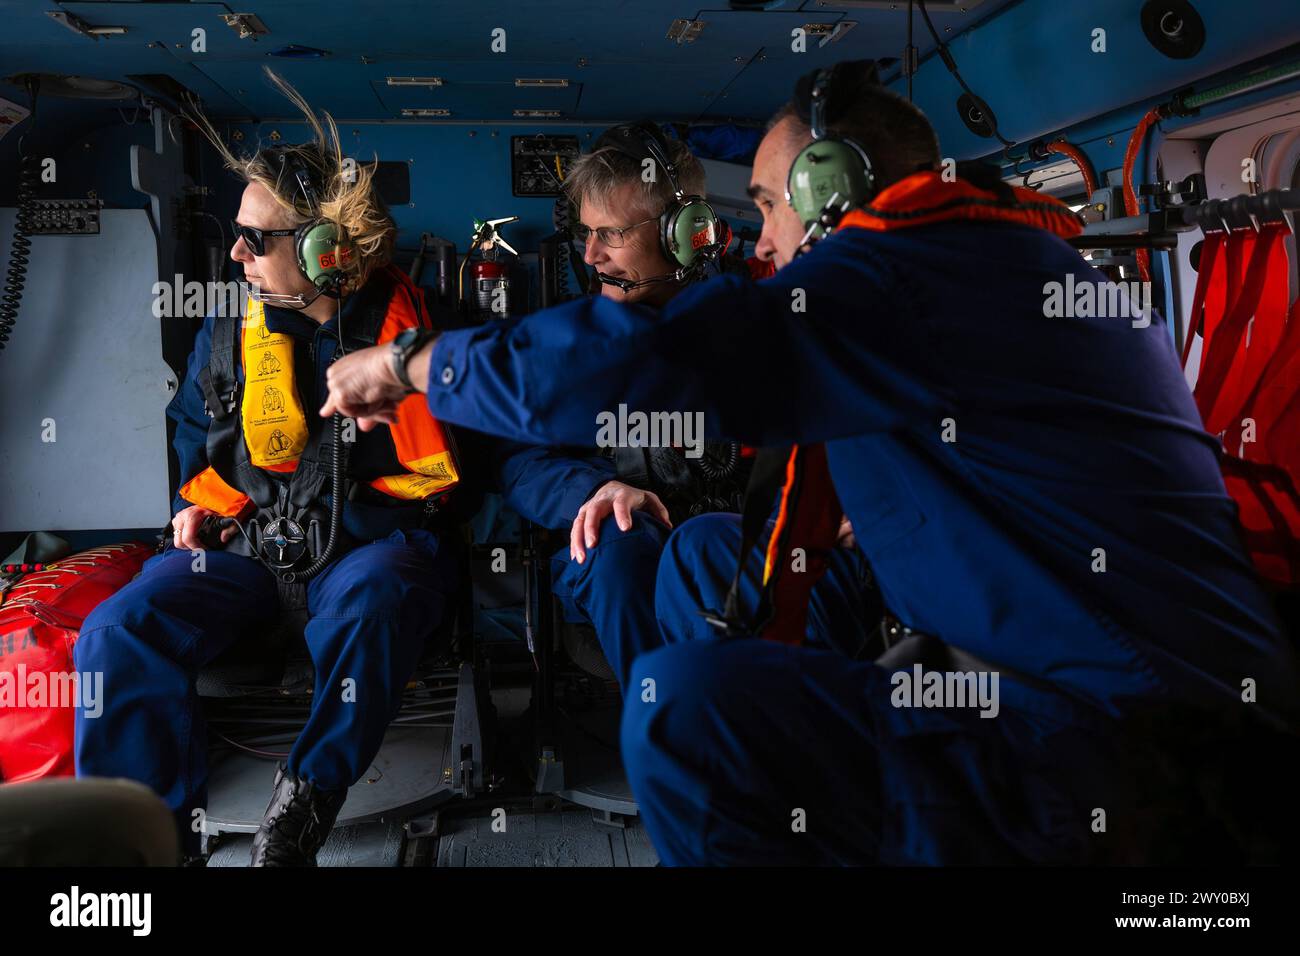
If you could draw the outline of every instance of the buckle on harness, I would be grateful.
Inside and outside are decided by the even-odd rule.
[[[285,516],[272,517],[259,531],[259,551],[266,563],[277,570],[286,571],[300,563],[306,555],[319,553],[319,524],[315,520],[309,523],[310,535],[315,538],[315,548],[309,540],[309,531],[298,522]]]
[[[744,622],[713,609],[704,609],[697,612],[711,626],[721,631],[724,637],[740,637],[749,633],[749,629]]]
[[[218,420],[223,419],[234,413],[236,405],[236,392],[234,388],[224,395],[214,392],[204,394],[204,411],[207,416]],[[222,415],[217,415],[214,410],[213,405],[222,410]]]

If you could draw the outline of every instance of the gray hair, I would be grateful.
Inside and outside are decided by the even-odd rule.
[[[585,198],[607,203],[617,189],[627,184],[640,185],[642,212],[646,216],[659,215],[675,196],[670,180],[663,170],[656,169],[654,182],[644,181],[642,162],[608,145],[582,156],[572,166],[564,182],[565,195],[580,209]],[[706,175],[701,163],[681,140],[669,139],[668,144],[668,157],[675,167],[681,189],[688,195],[705,195]]]

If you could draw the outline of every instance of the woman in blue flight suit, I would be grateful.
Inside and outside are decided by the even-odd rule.
[[[1204,433],[1162,319],[1044,318],[1044,285],[1072,276],[1077,287],[1101,278],[1060,237],[1080,228],[1065,206],[1032,193],[940,175],[934,133],[919,110],[842,66],[834,81],[805,82],[795,105],[779,113],[756,155],[751,190],[765,218],[759,253],[775,259],[779,273],[758,284],[727,276],[686,291],[656,315],[601,300],[583,301],[504,325],[443,335],[409,363],[435,415],[529,441],[581,442],[603,408],[704,411],[707,431],[758,445],[822,449],[830,480],[806,499],[846,513],[892,614],[913,630],[938,637],[940,668],[1001,677],[993,708],[932,707],[896,692],[908,671],[771,640],[688,640],[642,655],[633,665],[622,730],[624,761],[654,843],[666,863],[973,862],[1167,859],[1174,840],[1211,833],[1207,794],[1235,783],[1220,763],[1235,748],[1300,727],[1298,662],[1244,553],[1211,438]],[[678,619],[716,606],[734,564],[716,551],[711,518],[680,528],[660,569],[657,602]],[[815,236],[822,197],[796,211],[785,197],[829,140],[862,155],[855,206],[832,234],[795,258],[807,229]],[[329,409],[385,420],[398,393],[380,355],[360,354],[331,369]],[[583,348],[551,330],[578,324],[591,339]],[[726,345],[727,363],[697,346],[704,338]],[[1248,795],[1263,802],[1275,791],[1264,785]],[[1227,850],[1248,837],[1222,833]],[[703,576],[703,595],[686,588]]]
[[[278,580],[274,534],[255,555],[254,523],[265,532],[272,516],[307,522],[292,504],[303,503],[325,528],[336,488],[324,464],[343,431],[311,413],[325,393],[324,374],[339,347],[357,349],[429,328],[422,297],[403,274],[389,264],[394,230],[366,168],[340,169],[333,122],[329,137],[296,97],[314,124],[317,142],[263,151],[246,160],[226,159],[246,182],[232,255],[256,290],[245,319],[208,317],[198,335],[184,382],[169,408],[183,483],[174,502],[173,537],[136,580],[98,607],[86,621],[74,652],[79,669],[104,673],[104,714],[76,716],[76,763],[79,776],[131,777],[152,786],[173,809],[187,854],[197,853],[199,824],[206,800],[206,733],[194,687],[197,671],[240,638],[268,629],[282,611],[305,611],[304,637],[315,666],[316,685],[310,717],[276,777],[268,810],[253,843],[252,865],[313,865],[352,784],[372,762],[424,646],[449,604],[459,563],[428,515],[459,479],[453,445],[444,428],[413,399],[400,426],[361,436],[346,447],[348,493],[333,554],[302,556],[292,568],[328,562],[292,587]],[[237,519],[219,532],[212,524],[221,514]]]

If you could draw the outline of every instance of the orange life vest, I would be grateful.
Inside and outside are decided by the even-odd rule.
[[[377,477],[367,482],[373,489],[396,499],[421,500],[446,493],[460,481],[454,445],[446,429],[432,416],[422,395],[412,394],[398,405],[398,422],[387,427],[394,446],[395,456],[406,471]],[[395,267],[386,266],[382,275],[395,284],[374,344],[388,343],[405,329],[418,326],[428,328],[431,324],[420,294],[408,277]],[[180,493],[185,500],[226,516],[237,516],[250,504],[250,497],[233,486],[211,465],[182,486]],[[293,376],[291,347],[278,349],[275,360],[253,370],[253,377],[277,382],[264,388],[279,397],[292,390]],[[243,341],[251,329],[270,343],[287,336],[268,334],[261,319],[261,310],[250,302],[246,318],[242,320],[237,350],[244,373],[243,389],[249,386],[248,350]],[[305,418],[299,423],[296,418],[305,414],[295,395],[287,402],[279,398],[270,410],[288,420],[283,428],[274,432],[305,430]],[[288,444],[292,453],[280,461],[259,467],[280,473],[293,473],[297,468],[301,442]],[[246,448],[252,449],[255,439],[244,402],[235,404]]]

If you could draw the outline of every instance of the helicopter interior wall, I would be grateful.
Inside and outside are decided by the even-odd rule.
[[[91,529],[149,526],[160,527],[168,520],[167,429],[163,411],[175,389],[176,377],[161,359],[161,331],[151,312],[150,290],[156,270],[156,240],[144,210],[103,210],[100,236],[34,236],[22,318],[22,333],[7,344],[5,362],[40,373],[40,388],[23,375],[0,375],[0,407],[5,408],[8,441],[0,459],[0,531]],[[7,244],[13,228],[14,210],[0,208],[0,242]],[[97,449],[93,466],[84,459],[87,448]],[[97,247],[87,256],[87,242]]]
[[[69,3],[0,1],[7,34],[0,42],[7,77],[28,71],[80,73],[124,82],[150,74],[168,76],[199,95],[219,126],[240,130],[246,143],[301,139],[303,124],[274,118],[291,113],[258,71],[268,62],[294,83],[315,106],[336,112],[346,145],[355,156],[410,163],[411,203],[391,210],[399,228],[399,263],[408,260],[424,231],[449,238],[463,249],[473,217],[519,214],[505,234],[526,256],[552,229],[553,199],[514,197],[510,188],[509,138],[531,132],[576,134],[585,147],[607,123],[638,116],[685,122],[759,122],[788,95],[790,80],[810,67],[856,56],[882,57],[886,80],[901,92],[907,85],[891,62],[906,41],[905,18],[884,8],[829,9],[810,0],[767,12],[697,11],[666,2],[614,4],[599,22],[576,0],[511,11],[509,56],[485,54],[482,36],[500,16],[469,5],[440,7],[404,0],[385,4],[385,17],[356,17],[346,8],[319,8],[298,2],[256,3],[273,36],[257,43],[237,38],[216,16],[226,7],[209,3]],[[1062,130],[1087,152],[1103,177],[1118,170],[1129,132],[1153,99],[1207,78],[1300,40],[1300,8],[1286,0],[1261,0],[1246,18],[1230,3],[1197,3],[1208,33],[1205,48],[1191,60],[1158,55],[1141,33],[1135,5],[1117,0],[1053,7],[1050,19],[1031,0],[984,0],[963,13],[935,8],[931,14],[971,86],[996,109],[1003,134],[1020,141]],[[131,145],[151,147],[154,135],[146,113],[122,102],[44,98],[27,136],[28,153],[57,160],[58,181],[39,185],[38,196],[81,197],[92,191],[111,209],[143,209],[148,199],[131,187],[128,157]],[[918,15],[914,35],[922,63],[913,83],[915,100],[935,122],[944,154],[959,159],[997,155],[996,142],[967,131],[954,106],[960,87],[935,55],[935,48]],[[223,223],[238,206],[238,184],[218,170],[214,153],[204,146],[193,161],[197,182],[215,190],[204,205]],[[790,29],[808,21],[815,10],[817,21],[853,27],[836,40],[795,54],[787,41]],[[127,27],[127,37],[93,41],[56,24],[47,14],[60,11]],[[1205,109],[1199,117],[1162,123],[1165,131],[1300,89],[1295,80]],[[670,19],[694,15],[707,23],[692,43],[657,42]],[[434,90],[388,86],[386,75],[443,75],[446,85]],[[401,108],[446,105],[454,114],[450,123],[400,119]],[[571,77],[565,89],[517,89],[512,78],[522,75]],[[558,108],[569,122],[507,120],[513,108]],[[288,42],[329,51],[320,59],[275,59],[277,43]],[[16,168],[17,135],[0,138],[0,171]],[[205,53],[193,52],[184,41],[196,24],[208,24]],[[15,175],[0,176],[0,206],[13,206]],[[0,79],[0,96],[25,104],[22,87]],[[1106,29],[1106,52],[1098,53],[1085,40],[1096,27]],[[1157,147],[1145,149],[1141,166],[1146,179],[1154,177]],[[1165,284],[1164,301],[1170,303],[1186,276]],[[208,219],[203,238],[215,242],[217,227]],[[23,320],[35,320],[30,296]]]

